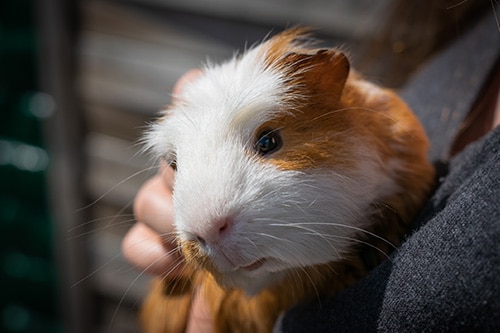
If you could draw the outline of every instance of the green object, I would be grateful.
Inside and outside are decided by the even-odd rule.
[[[52,223],[47,201],[46,173],[50,162],[49,155],[43,146],[42,123],[44,117],[49,116],[53,108],[53,102],[49,96],[37,92],[37,46],[34,11],[34,1],[24,0],[2,0],[0,4],[0,109],[2,118],[0,125],[0,332],[62,332],[59,320],[56,269],[52,251]]]

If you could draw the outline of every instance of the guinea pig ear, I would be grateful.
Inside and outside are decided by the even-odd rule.
[[[328,98],[337,101],[341,95],[350,70],[350,66],[349,61],[345,55],[340,51],[329,49],[322,49],[313,54],[292,53],[287,56],[293,70],[298,77],[300,83],[305,84],[313,93],[321,95],[324,98]]]

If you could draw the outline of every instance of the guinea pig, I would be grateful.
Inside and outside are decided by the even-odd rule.
[[[354,283],[388,256],[404,236],[432,188],[435,171],[427,159],[428,140],[422,127],[407,105],[393,92],[366,81],[351,68],[347,56],[339,49],[319,49],[310,44],[308,29],[293,28],[278,35],[220,65],[207,65],[200,77],[187,84],[146,135],[147,147],[156,157],[176,166],[173,200],[176,237],[187,267],[181,277],[158,279],[143,307],[142,321],[145,332],[184,332],[194,289],[205,294],[216,332],[271,332],[279,315],[298,303],[326,297]]]

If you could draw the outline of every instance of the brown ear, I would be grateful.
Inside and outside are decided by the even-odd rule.
[[[323,98],[339,100],[349,73],[350,65],[346,56],[341,52],[329,49],[322,49],[313,54],[290,53],[286,58],[293,76],[297,77],[298,84],[305,85],[315,95],[319,95]]]

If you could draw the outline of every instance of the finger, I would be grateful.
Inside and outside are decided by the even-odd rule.
[[[172,187],[174,172],[169,166],[158,174],[146,182],[141,188],[136,196],[134,203],[134,214],[137,221],[145,224],[160,234],[173,239],[174,230],[173,223]]]
[[[180,77],[177,81],[172,91],[173,93],[174,99],[182,92],[182,88],[186,85],[185,84],[194,80],[200,76],[203,72],[201,69],[197,68],[190,70]]]
[[[212,318],[209,310],[202,293],[199,290],[195,293],[193,302],[189,316],[186,331],[186,333],[195,333],[200,332],[209,333],[213,333],[213,327]]]
[[[182,265],[179,265],[180,259],[178,253],[175,249],[169,249],[164,245],[160,236],[153,230],[143,223],[138,222],[131,228],[125,236],[122,242],[122,251],[126,258],[134,265],[141,269],[158,276],[169,272],[169,276],[178,274],[182,272]]]

